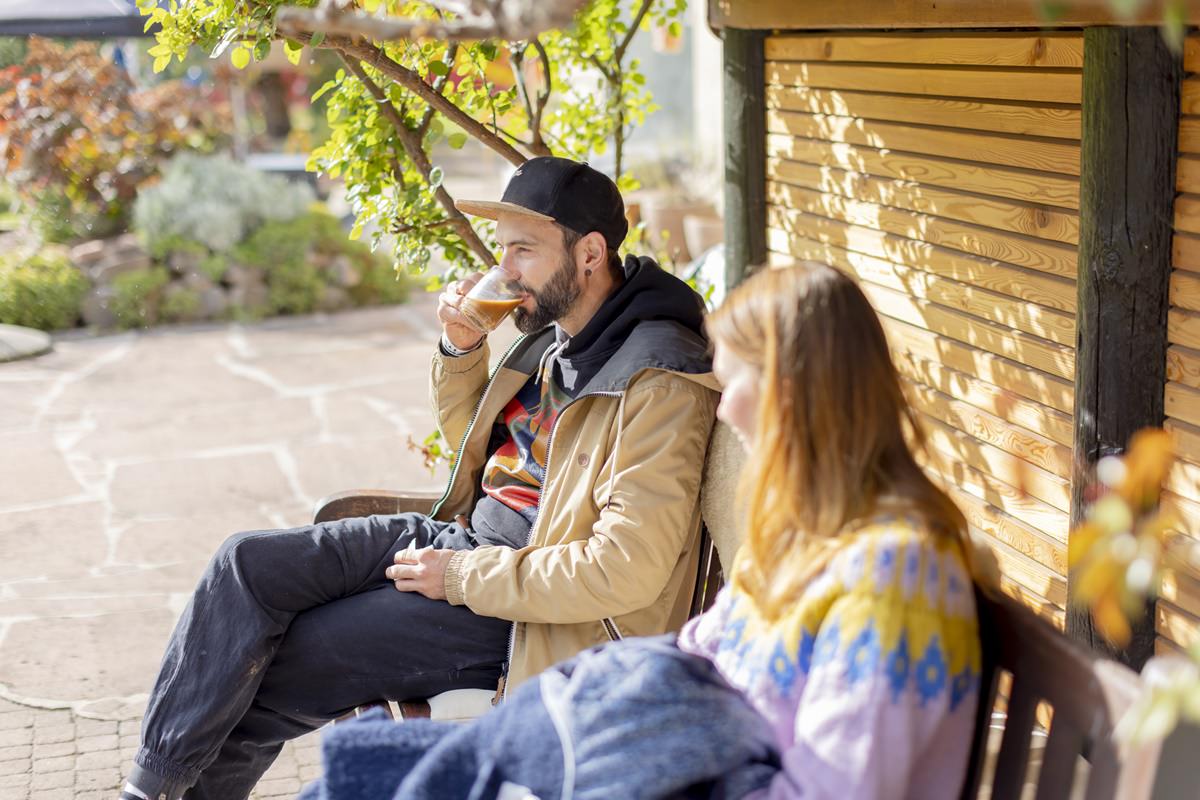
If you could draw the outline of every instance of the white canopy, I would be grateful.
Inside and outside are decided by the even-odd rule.
[[[143,33],[145,18],[140,15],[134,0],[0,0],[0,36],[15,36],[36,35],[73,38],[109,38],[147,35]]]

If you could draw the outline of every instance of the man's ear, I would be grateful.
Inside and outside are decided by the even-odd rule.
[[[599,232],[591,232],[581,238],[577,244],[577,257],[582,259],[582,266],[587,270],[595,271],[604,267],[607,256],[607,247],[603,237]]]

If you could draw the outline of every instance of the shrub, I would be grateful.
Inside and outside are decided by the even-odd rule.
[[[227,253],[263,224],[270,221],[287,221],[300,217],[315,198],[307,185],[290,183],[284,178],[263,174],[221,155],[208,156],[182,152],[164,168],[161,181],[139,191],[134,207],[134,226],[152,253],[164,253],[179,239],[195,242],[216,253]]]
[[[160,305],[160,315],[163,320],[171,322],[185,321],[194,319],[200,307],[201,301],[199,293],[195,290],[177,284],[164,293]]]
[[[315,309],[321,297],[325,284],[316,268],[303,259],[280,262],[274,266],[268,274],[269,305],[272,313],[283,314],[298,314],[309,313]]]
[[[368,251],[358,253],[355,261],[361,276],[360,283],[351,289],[351,295],[358,305],[377,304],[392,304],[404,302],[409,298],[410,281],[407,275],[394,269],[390,261],[386,258]]]
[[[28,258],[9,256],[0,261],[0,322],[47,330],[53,330],[72,326],[78,318],[82,301],[88,289],[88,281],[71,263],[65,253],[56,248],[48,248]]]
[[[160,301],[163,289],[170,281],[170,275],[166,267],[157,266],[147,269],[134,271],[117,276],[111,281],[114,295],[109,306],[121,327],[130,328],[148,326],[158,321]]]
[[[4,120],[0,149],[0,169],[32,203],[39,196],[68,204],[70,213],[60,218],[69,228],[71,237],[97,236],[125,228],[138,185],[156,173],[164,158],[188,148],[208,149],[220,143],[230,128],[228,108],[175,80],[147,89],[138,89],[124,69],[102,55],[96,43],[83,42],[67,46],[45,39],[29,39],[27,56],[21,64],[0,71],[0,120]]]

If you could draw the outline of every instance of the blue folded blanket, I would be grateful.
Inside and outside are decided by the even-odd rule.
[[[672,637],[626,640],[591,650],[548,670],[516,690],[504,704],[478,720],[465,724],[420,720],[396,724],[379,712],[333,728],[323,739],[324,776],[301,793],[302,800],[455,800],[502,800],[533,797],[539,800],[586,800],[683,798],[736,799],[767,785],[778,768],[778,757],[765,721],[719,675],[707,660],[679,651]]]

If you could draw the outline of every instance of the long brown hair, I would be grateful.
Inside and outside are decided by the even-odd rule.
[[[733,576],[768,618],[775,618],[831,556],[838,534],[884,509],[916,513],[935,535],[961,538],[967,556],[966,519],[947,495],[930,481],[915,459],[912,448],[924,448],[924,436],[918,419],[903,393],[879,319],[859,287],[843,273],[822,263],[806,262],[790,268],[761,270],[731,293],[721,307],[708,317],[707,328],[714,341],[760,371],[760,396],[755,433],[738,494],[746,500],[747,535]]]

